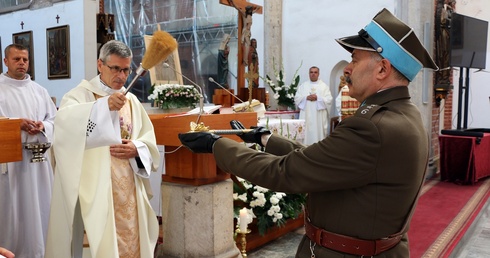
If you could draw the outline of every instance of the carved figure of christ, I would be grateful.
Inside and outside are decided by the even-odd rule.
[[[248,66],[248,52],[244,53],[248,49],[249,51],[250,45],[251,32],[252,20],[252,13],[262,14],[263,11],[262,6],[247,2],[246,0],[220,0],[220,4],[228,6],[233,7],[239,12],[240,16],[238,20],[238,35],[239,43],[242,47],[238,47],[238,61],[239,59],[237,70],[237,84],[238,88],[242,88],[246,87],[245,80],[245,67]]]

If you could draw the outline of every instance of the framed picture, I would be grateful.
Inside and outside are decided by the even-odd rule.
[[[12,39],[13,43],[22,45],[28,48],[29,56],[29,64],[28,73],[33,81],[34,79],[34,73],[35,75],[34,66],[34,57],[33,40],[32,31],[28,31],[26,32],[14,33]]]
[[[151,84],[178,84],[183,85],[183,80],[181,72],[180,60],[179,58],[178,49],[175,49],[167,58],[167,59],[160,63],[149,69],[150,75]],[[149,35],[144,35],[145,46],[149,46],[151,40],[153,36]],[[168,63],[169,67],[164,66],[164,63]]]
[[[46,29],[47,49],[47,57],[48,79],[53,79],[70,78],[70,57],[69,34],[69,28],[68,24],[63,26],[55,27]]]

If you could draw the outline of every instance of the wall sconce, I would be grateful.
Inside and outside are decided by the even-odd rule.
[[[436,105],[437,106],[439,107],[441,101],[446,98],[450,90],[453,89],[453,85],[449,84],[438,84],[434,85],[434,94]]]

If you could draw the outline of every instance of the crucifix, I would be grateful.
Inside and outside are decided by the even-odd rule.
[[[247,2],[246,0],[220,0],[220,4],[233,7],[237,9],[240,15],[238,22],[238,37],[239,41],[238,54],[237,81],[238,88],[245,88],[245,67],[248,67],[248,51],[250,51],[251,34],[252,18],[252,14],[255,13],[262,14],[263,11],[262,6]],[[249,93],[250,95],[253,89],[249,88]],[[249,86],[250,84],[250,79],[249,80]],[[251,70],[249,66],[249,71]]]

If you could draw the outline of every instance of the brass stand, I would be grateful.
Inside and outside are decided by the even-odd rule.
[[[240,251],[242,255],[242,257],[247,257],[246,248],[247,244],[246,239],[246,234],[250,233],[252,231],[249,229],[248,228],[246,232],[241,232],[241,231],[238,227],[236,230],[237,235],[238,233],[240,237],[240,239],[239,240],[241,245],[241,249]]]

